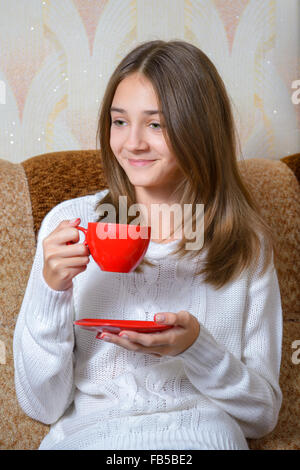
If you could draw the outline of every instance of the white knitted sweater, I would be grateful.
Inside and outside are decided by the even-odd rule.
[[[63,202],[50,211],[43,221],[39,234],[36,255],[25,295],[17,321],[14,338],[15,383],[18,400],[24,412],[34,419],[52,425],[49,433],[41,443],[41,449],[247,449],[246,438],[258,438],[270,432],[276,426],[282,398],[279,382],[282,333],[282,315],[280,294],[276,272],[272,263],[264,277],[258,278],[259,269],[246,271],[234,282],[218,290],[204,283],[201,276],[195,276],[205,252],[195,261],[178,260],[170,254],[177,241],[166,244],[150,243],[146,256],[156,267],[144,266],[144,273],[125,274],[104,272],[91,259],[86,271],[74,278],[72,288],[61,292],[52,290],[43,279],[42,270],[43,262],[42,241],[62,220],[80,217],[82,226],[87,226],[88,221],[96,221],[95,204],[105,194],[106,190],[96,194]],[[97,318],[153,320],[155,312],[167,311],[176,312],[186,310],[198,318],[200,325],[200,334],[192,346],[176,357],[159,357],[130,351],[95,338],[95,333],[73,326],[73,320],[83,318]]]

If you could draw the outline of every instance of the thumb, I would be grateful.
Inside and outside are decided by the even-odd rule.
[[[191,318],[191,316],[189,312],[185,311],[179,311],[176,316],[175,325],[181,326],[182,327],[186,327],[190,324]]]
[[[155,313],[154,320],[156,323],[160,323],[168,325],[174,325],[176,321],[177,314],[170,312],[160,312],[156,314]]]

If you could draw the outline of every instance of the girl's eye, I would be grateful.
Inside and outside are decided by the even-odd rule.
[[[125,121],[121,120],[116,120],[112,122],[114,123],[113,124],[118,127],[124,127],[121,125],[125,123]],[[159,123],[151,123],[150,126],[155,126],[154,129],[159,130],[161,127]]]
[[[159,127],[155,127],[155,129],[160,129],[160,127],[161,127],[159,123],[152,123],[150,124],[154,126],[158,126]]]
[[[113,124],[117,126],[119,126],[120,122],[121,124],[125,122],[121,120],[116,120],[112,122],[114,123]]]

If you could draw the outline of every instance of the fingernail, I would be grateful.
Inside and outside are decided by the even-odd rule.
[[[129,336],[125,334],[119,334],[119,337],[126,339],[129,339]]]
[[[69,222],[71,225],[79,223],[80,219],[81,218],[76,218],[69,221]]]
[[[101,335],[100,338],[101,339],[107,342],[111,341],[110,337],[107,335]]]
[[[160,314],[156,314],[158,315],[155,315],[155,321],[157,322],[161,322],[161,323],[165,321],[165,315]]]

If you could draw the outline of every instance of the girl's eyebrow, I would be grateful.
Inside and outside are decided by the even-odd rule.
[[[162,114],[162,111],[158,110],[145,110],[144,109],[143,114],[149,115]],[[127,114],[127,111],[121,108],[113,107],[111,107],[110,110],[112,113],[113,111],[125,114]]]

